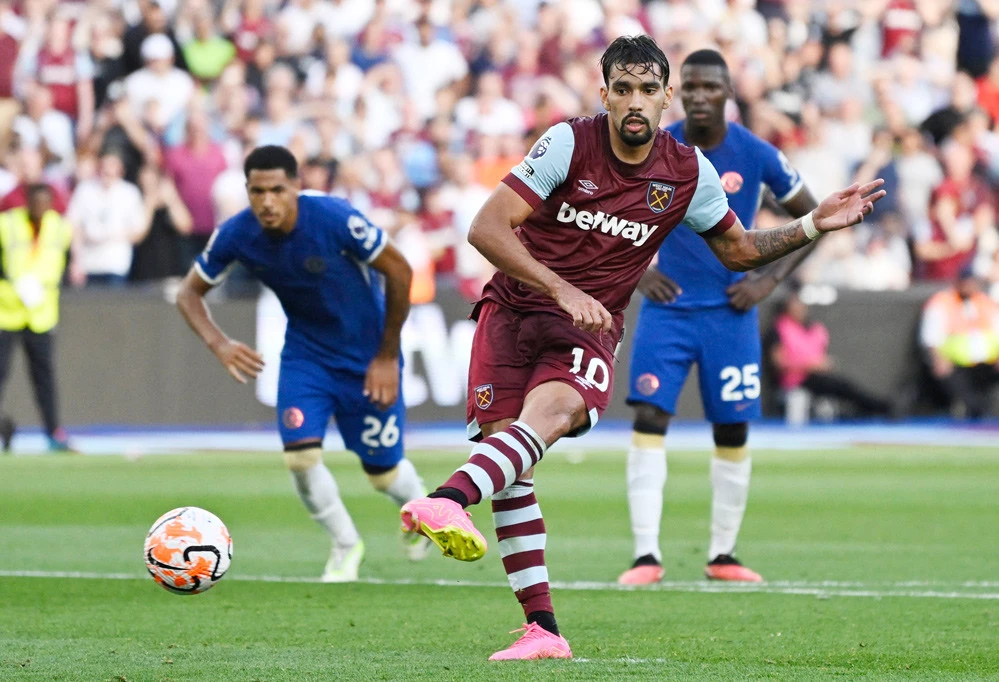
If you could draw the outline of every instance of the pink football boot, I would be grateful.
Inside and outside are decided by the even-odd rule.
[[[566,659],[572,658],[572,653],[566,640],[561,636],[549,632],[536,623],[530,623],[519,629],[511,632],[525,632],[518,640],[508,648],[497,652],[489,657],[489,661],[508,660]]]
[[[474,561],[479,559],[487,552],[487,543],[484,537],[474,526],[470,520],[470,514],[454,501],[444,498],[429,498],[425,497],[409,501],[401,508],[402,528],[403,532],[414,532],[424,535],[440,548],[443,555],[463,561]]]
[[[736,559],[730,555],[722,555],[715,557],[705,568],[705,575],[708,579],[713,580],[740,582],[763,582],[763,578],[759,574],[744,566]]]

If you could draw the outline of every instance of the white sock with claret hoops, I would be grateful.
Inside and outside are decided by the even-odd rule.
[[[661,562],[661,552],[659,546],[659,535],[662,516],[664,488],[667,478],[667,464],[663,435],[632,433],[632,444],[628,452],[627,471],[628,498],[632,531],[634,538],[634,559],[650,554]]]

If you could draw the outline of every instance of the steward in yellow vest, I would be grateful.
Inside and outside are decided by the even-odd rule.
[[[70,449],[65,435],[58,423],[56,388],[53,363],[53,330],[59,320],[59,291],[72,238],[72,227],[52,206],[52,190],[45,184],[36,184],[27,188],[27,208],[15,208],[0,214],[0,397],[2,397],[16,342],[20,338],[25,348],[36,398],[49,440],[50,450],[66,451]],[[15,427],[11,418],[0,416],[0,443],[5,451],[9,449]]]
[[[920,333],[922,345],[927,349],[932,374],[950,401],[953,411],[971,418],[979,418],[989,413],[992,401],[991,390],[999,381],[999,305],[981,290],[981,281],[968,269],[964,269],[959,276],[955,286],[935,294],[925,303]]]
[[[0,214],[0,266],[3,278],[0,282],[0,330],[15,331],[27,328],[36,333],[47,332],[56,326],[59,314],[59,290],[66,263],[66,257],[72,238],[72,226],[51,206],[40,215],[31,216],[32,189],[35,189],[35,204],[47,201],[38,196],[49,191],[47,187],[29,188],[29,208],[16,208]]]

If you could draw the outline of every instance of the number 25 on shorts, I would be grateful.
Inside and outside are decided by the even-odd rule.
[[[754,400],[760,397],[761,389],[761,384],[759,376],[759,366],[756,362],[740,368],[736,366],[726,366],[720,373],[720,378],[724,383],[721,390],[721,400],[729,402],[748,400]]]

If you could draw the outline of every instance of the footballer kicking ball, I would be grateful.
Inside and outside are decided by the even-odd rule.
[[[199,507],[180,507],[165,513],[152,525],[145,539],[144,554],[147,570],[156,582],[168,591],[178,594],[198,594],[211,588],[224,576],[230,567],[232,554],[232,543],[230,535],[224,523],[215,515]]]

